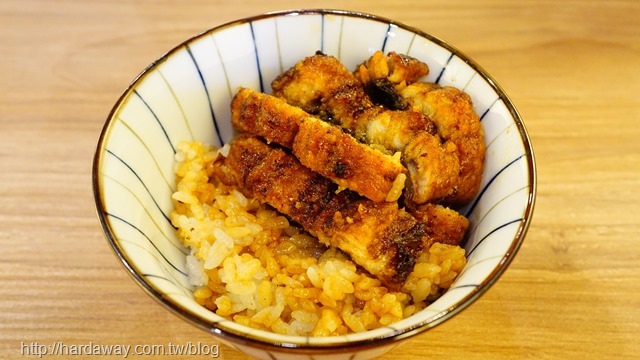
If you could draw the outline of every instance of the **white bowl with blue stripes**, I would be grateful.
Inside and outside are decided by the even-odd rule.
[[[189,322],[219,337],[220,341],[255,357],[267,359],[283,359],[306,356],[316,359],[358,359],[378,356],[397,346],[402,340],[419,334],[451,318],[479,298],[503,273],[522,244],[532,216],[536,190],[535,164],[531,144],[522,120],[506,93],[479,65],[455,48],[424,32],[385,18],[366,14],[332,10],[298,10],[266,14],[225,24],[190,38],[158,59],[133,80],[114,106],[101,133],[93,164],[93,185],[98,216],[108,240],[122,264],[138,284],[164,306]],[[484,127],[487,150],[485,169],[481,190],[476,199],[459,210],[471,220],[469,239],[464,243],[469,262],[450,290],[423,311],[391,326],[347,336],[316,338],[280,335],[248,328],[219,317],[196,303],[186,277],[185,256],[188,252],[177,239],[168,217],[172,208],[171,195],[175,189],[173,169],[176,146],[182,140],[196,140],[215,145],[227,143],[234,134],[230,121],[230,101],[238,86],[248,87],[269,93],[272,79],[302,59],[318,51],[335,56],[351,70],[376,50],[395,51],[420,59],[429,65],[430,73],[425,80],[458,87],[470,95]]]

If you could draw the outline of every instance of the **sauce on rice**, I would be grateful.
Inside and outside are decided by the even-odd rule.
[[[435,243],[418,260],[413,271],[400,291],[391,291],[378,280],[356,265],[338,249],[328,248],[267,205],[246,197],[237,189],[218,182],[213,176],[213,164],[219,156],[224,156],[226,148],[217,149],[199,142],[183,142],[178,147],[175,167],[177,190],[172,196],[175,207],[170,216],[178,237],[192,252],[186,259],[190,282],[195,286],[194,297],[197,302],[219,315],[254,328],[290,335],[330,336],[365,331],[388,325],[420,311],[449,288],[466,263],[465,250],[457,246]]]

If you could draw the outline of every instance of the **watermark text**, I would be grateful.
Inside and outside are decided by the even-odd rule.
[[[47,356],[88,356],[92,355],[105,356],[120,356],[125,359],[134,356],[143,356],[147,355],[160,356],[208,356],[214,358],[218,358],[220,354],[219,344],[206,344],[199,342],[189,342],[182,344],[177,344],[170,342],[166,344],[138,344],[134,345],[114,344],[102,344],[91,342],[84,344],[70,344],[60,341],[49,343],[42,343],[36,341],[32,342],[20,342],[20,354],[24,356],[31,356],[41,358]]]

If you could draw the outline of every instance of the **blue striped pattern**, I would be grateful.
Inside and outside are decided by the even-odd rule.
[[[114,108],[103,131],[94,163],[94,185],[99,217],[116,252],[140,284],[151,292],[165,294],[162,301],[168,306],[179,307],[184,316],[202,326],[223,327],[232,333],[227,339],[277,339],[273,334],[247,329],[218,317],[195,303],[191,297],[184,262],[187,251],[176,238],[168,217],[172,207],[170,197],[174,189],[173,163],[178,142],[196,140],[216,145],[229,141],[234,133],[229,120],[229,103],[238,85],[269,92],[269,84],[279,74],[302,58],[319,50],[337,57],[349,68],[354,68],[377,49],[402,53],[424,60],[431,68],[425,80],[458,87],[470,94],[484,127],[487,146],[487,163],[480,193],[474,201],[459,210],[471,219],[470,235],[464,244],[468,254],[468,265],[448,293],[418,315],[389,327],[362,334],[352,334],[343,338],[364,344],[371,340],[393,337],[403,326],[429,328],[441,322],[470,303],[494,281],[491,277],[501,274],[519,247],[529,223],[533,206],[535,169],[530,143],[516,111],[501,89],[464,55],[435,38],[400,24],[379,18],[361,17],[351,13],[310,11],[293,14],[268,15],[227,25],[195,37],[177,47],[139,76]],[[336,343],[334,338],[277,337],[294,345],[325,346]],[[236,343],[241,350],[276,359],[283,355],[276,350],[266,353]],[[363,352],[353,352],[348,356],[360,358]],[[372,354],[379,349],[368,349]]]

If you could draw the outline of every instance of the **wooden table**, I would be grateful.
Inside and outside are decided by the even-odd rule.
[[[106,242],[96,217],[91,186],[92,158],[99,132],[112,106],[126,86],[146,65],[187,37],[233,19],[285,8],[323,7],[358,10],[392,18],[436,35],[466,52],[490,72],[512,97],[530,132],[538,164],[538,201],[527,239],[507,272],[480,300],[452,320],[410,341],[385,359],[457,358],[472,359],[640,359],[640,22],[640,1],[464,1],[460,0],[408,1],[179,1],[102,0],[72,1],[3,0],[0,4],[0,194],[0,358],[21,359],[31,345],[66,344],[149,345],[197,343],[216,344],[216,339],[174,316],[145,294],[128,276]],[[245,355],[220,345],[221,359],[246,359]]]

